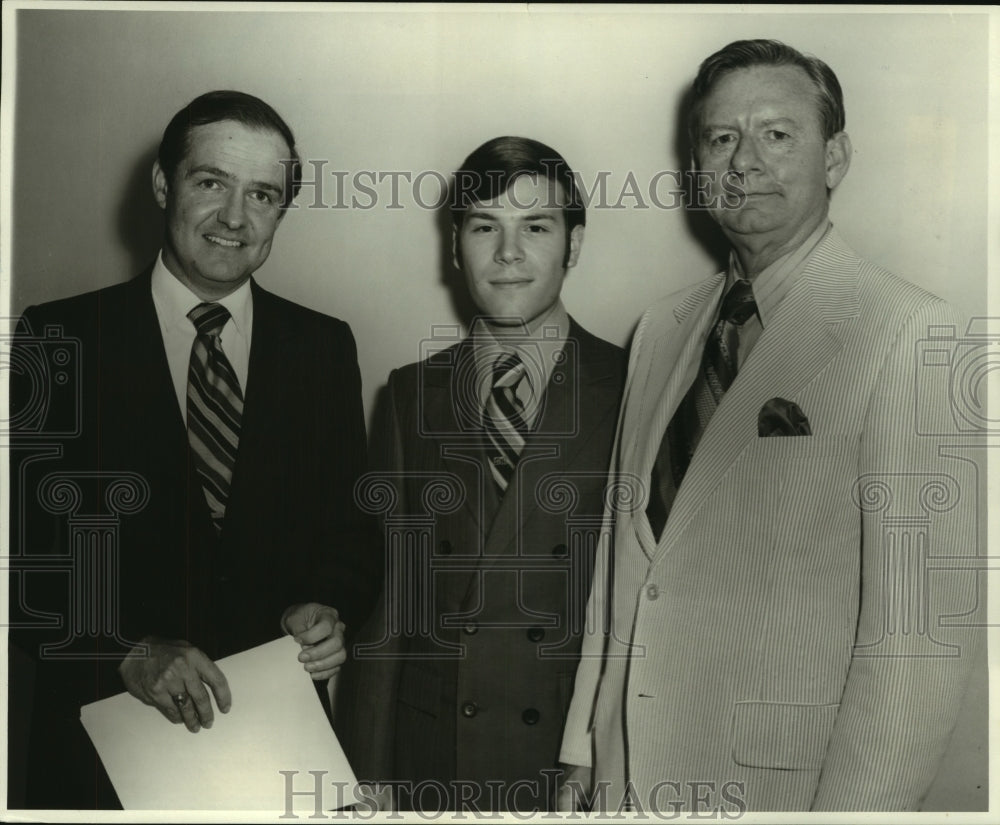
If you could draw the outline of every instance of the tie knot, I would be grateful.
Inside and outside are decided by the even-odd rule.
[[[513,387],[519,382],[525,371],[525,367],[518,353],[501,354],[494,363],[492,374],[494,387]]]
[[[753,294],[751,281],[744,279],[737,279],[724,297],[720,312],[720,320],[729,322],[738,325],[744,324],[755,312],[757,307]]]
[[[231,316],[227,308],[217,303],[201,303],[192,309],[187,315],[196,328],[198,335],[211,337],[219,335]]]

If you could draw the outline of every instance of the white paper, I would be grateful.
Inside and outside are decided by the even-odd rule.
[[[317,810],[315,788],[321,788],[321,811],[354,803],[355,778],[307,673],[297,659],[300,647],[288,636],[218,661],[232,692],[232,709],[224,715],[216,706],[213,727],[193,734],[182,724],[171,724],[160,712],[125,693],[82,707],[81,720],[99,754],[125,810],[229,810],[313,813]],[[288,788],[305,793],[286,794]],[[297,771],[289,777],[280,772]]]

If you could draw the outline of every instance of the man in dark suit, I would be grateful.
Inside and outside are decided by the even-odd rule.
[[[384,517],[387,575],[383,597],[345,675],[343,727],[358,778],[397,780],[395,804],[404,809],[545,810],[550,802],[562,726],[570,699],[595,542],[604,503],[610,450],[624,374],[623,350],[591,335],[567,315],[559,296],[567,270],[577,263],[584,235],[585,211],[570,168],[558,153],[535,140],[502,136],[473,151],[455,176],[452,206],[454,260],[480,313],[464,341],[447,335],[424,342],[427,359],[393,371],[388,382],[384,418],[373,439],[373,474],[360,492]]]
[[[353,488],[366,463],[365,434],[355,342],[347,324],[283,300],[258,286],[251,277],[269,256],[273,236],[298,187],[299,165],[291,130],[271,107],[257,98],[237,92],[210,92],[175,115],[164,134],[152,175],[154,195],[166,218],[164,246],[152,267],[130,282],[26,310],[15,343],[15,364],[43,358],[59,343],[74,357],[75,392],[39,399],[29,370],[15,376],[11,392],[14,448],[12,544],[16,554],[11,664],[17,708],[30,716],[26,748],[11,747],[11,761],[27,759],[25,807],[111,807],[117,804],[78,718],[80,706],[124,689],[192,732],[214,725],[213,699],[222,713],[238,700],[214,660],[290,633],[300,642],[303,667],[322,687],[345,659],[344,630],[361,623],[377,589],[366,516],[354,505]]]

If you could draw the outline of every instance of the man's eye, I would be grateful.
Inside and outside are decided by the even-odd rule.
[[[529,224],[526,230],[530,233],[547,233],[549,230],[547,226],[540,224]]]
[[[470,232],[475,233],[487,233],[493,231],[493,227],[488,224],[480,224],[478,225],[474,225],[470,228]]]
[[[731,144],[735,139],[735,135],[728,133],[720,134],[711,137],[709,141],[710,145],[714,147],[719,147]]]
[[[264,204],[268,204],[272,203],[273,199],[269,193],[262,191],[255,191],[250,194],[252,198],[260,203]]]
[[[777,141],[781,141],[786,139],[790,137],[789,134],[779,130],[771,130],[767,133],[771,139]]]
[[[221,188],[221,184],[218,180],[212,179],[203,179],[198,184],[199,188],[208,191],[216,191]]]

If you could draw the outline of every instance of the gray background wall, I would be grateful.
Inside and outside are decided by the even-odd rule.
[[[855,148],[851,171],[833,198],[832,219],[857,251],[951,301],[970,314],[985,314],[987,294],[987,120],[990,30],[988,13],[736,13],[726,9],[688,13],[588,9],[418,10],[200,11],[193,5],[182,11],[30,10],[11,12],[17,35],[5,31],[5,59],[17,70],[4,78],[7,111],[16,121],[3,140],[13,152],[2,248],[8,317],[34,303],[121,282],[150,262],[158,247],[162,223],[148,190],[153,153],[168,118],[193,97],[214,87],[247,90],[271,102],[295,129],[302,157],[324,162],[323,201],[336,203],[335,171],[428,171],[446,175],[480,142],[500,134],[528,134],[558,148],[589,186],[606,170],[609,205],[615,203],[630,171],[643,188],[657,172],[686,167],[676,148],[677,105],[700,60],[732,39],[773,36],[821,57],[839,74],[847,102],[847,126]],[[389,183],[382,183],[372,209],[301,208],[286,217],[259,280],[271,290],[350,322],[357,338],[369,413],[390,369],[417,358],[432,325],[461,323],[463,316],[451,288],[450,244],[439,214],[420,207],[404,182],[396,209],[388,209]],[[568,276],[563,295],[570,312],[590,330],[623,345],[642,309],[655,298],[714,270],[716,251],[700,243],[705,224],[626,196],[619,209],[591,208],[581,262]],[[951,753],[928,804],[944,811],[986,806],[986,674],[976,680]],[[424,200],[434,199],[436,177],[425,176]],[[298,200],[306,208],[316,197],[308,192]]]

